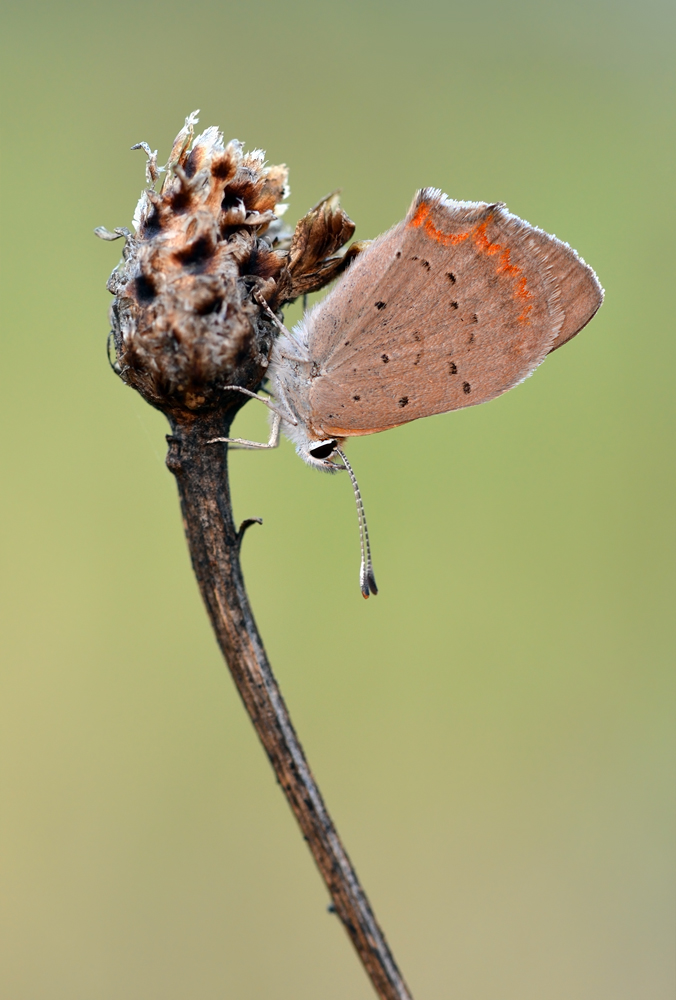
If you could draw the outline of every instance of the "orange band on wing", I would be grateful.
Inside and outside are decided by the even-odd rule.
[[[511,251],[499,243],[491,243],[486,233],[487,224],[489,220],[485,220],[472,230],[472,236],[479,251],[490,255],[500,254],[499,261],[496,271],[497,274],[505,274],[513,278],[518,279],[513,294],[513,298],[526,301],[532,297],[532,293],[528,290],[526,278],[518,266],[510,263]],[[516,319],[521,322],[529,323],[529,313],[532,309],[532,305],[527,305]]]
[[[407,226],[417,228],[424,227],[425,233],[433,240],[445,246],[456,245],[471,236],[479,252],[492,256],[499,253],[499,260],[496,270],[496,274],[504,274],[517,280],[512,297],[526,301],[532,298],[532,293],[528,290],[526,278],[518,266],[510,263],[511,251],[499,243],[492,243],[488,237],[486,231],[489,218],[467,232],[456,234],[446,234],[436,227],[430,217],[430,206],[423,201]],[[516,319],[520,322],[528,323],[532,305],[527,305]]]
[[[435,226],[429,217],[430,211],[429,205],[422,201],[415,215],[408,224],[411,227],[419,228],[424,225],[425,232],[433,240],[447,246],[452,245],[456,245],[469,237],[470,233],[468,232],[457,234],[445,234]]]

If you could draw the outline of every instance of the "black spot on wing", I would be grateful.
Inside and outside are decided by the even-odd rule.
[[[455,275],[451,272],[447,272],[446,275],[449,279],[452,285],[456,283],[456,279]]]
[[[450,362],[449,363],[449,374],[453,375],[457,374],[457,368],[456,364],[452,361]]]
[[[390,361],[389,356],[385,353],[384,352],[381,356],[383,363],[387,364]]]
[[[431,267],[430,262],[426,260],[422,259],[421,263],[424,268],[429,271]]]
[[[460,307],[459,306],[457,301],[454,300],[450,302],[450,305],[452,309],[456,310]]]
[[[360,401],[361,398],[360,395],[354,395],[353,398],[354,401]]]
[[[463,392],[466,394],[470,394],[471,390],[471,388],[470,383],[466,382],[463,382]]]
[[[409,401],[409,397],[407,396],[403,396],[399,399],[398,403],[399,407],[403,408],[403,407],[407,406]]]
[[[386,304],[384,301],[377,301],[375,304],[375,308],[380,311],[384,308],[385,308]]]

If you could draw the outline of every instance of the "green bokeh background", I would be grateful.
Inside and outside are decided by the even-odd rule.
[[[673,995],[673,534],[674,6],[652,0],[421,2],[194,2],[40,3],[4,4],[1,47],[3,83],[2,596],[2,911],[0,995],[7,1000],[366,1000],[372,995],[254,735],[214,643],[189,566],[173,480],[164,467],[164,420],[117,380],[105,362],[107,279],[121,248],[94,240],[94,225],[128,225],[143,182],[143,155],[128,148],[145,139],[164,156],[189,110],[291,167],[291,222],[336,186],[363,239],[401,219],[417,186],[438,185],[455,198],[505,201],[512,211],[568,241],[596,268],[608,297],[593,324],[518,389],[491,403],[351,443],[369,519],[381,595],[365,603],[359,594],[356,516],[348,479],[323,477],[302,465],[287,442],[274,454],[235,454],[231,463],[236,516],[263,516],[244,543],[245,571],[256,615],[289,706],[325,795],[416,1000],[670,1000]],[[250,404],[237,421],[241,434],[264,436],[266,416]]]

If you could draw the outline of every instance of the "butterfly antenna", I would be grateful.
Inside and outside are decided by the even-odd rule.
[[[362,498],[354,471],[342,450],[336,449],[350,477],[355,497],[359,522],[361,554],[360,581],[361,591],[364,598],[368,598],[372,594],[377,595],[378,591],[374,574],[367,525]]]
[[[294,332],[289,330],[277,316],[257,290],[253,291],[253,297],[259,306],[281,333],[294,345],[302,350],[305,346],[300,343]]]

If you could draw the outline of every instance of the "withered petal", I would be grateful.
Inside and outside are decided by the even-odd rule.
[[[333,192],[319,202],[297,223],[289,253],[288,268],[295,280],[303,274],[315,271],[320,262],[336,253],[352,236],[356,227],[341,207],[338,192]]]

